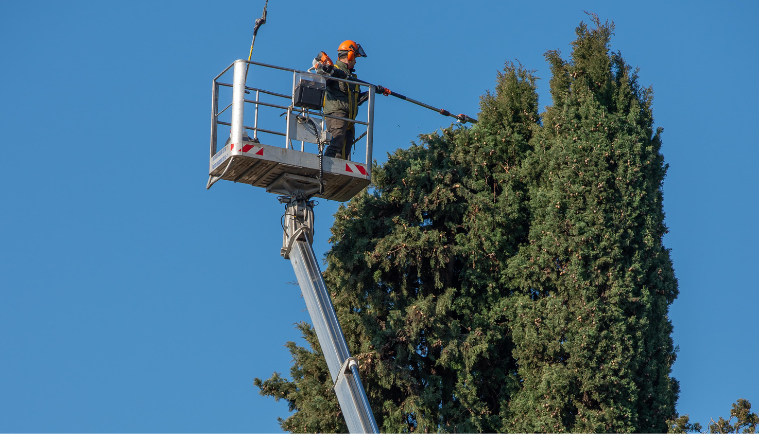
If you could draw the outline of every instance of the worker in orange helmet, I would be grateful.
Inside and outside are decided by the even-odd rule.
[[[360,85],[334,80],[327,80],[323,111],[327,115],[351,119],[355,119],[358,112],[358,107],[368,99],[368,93],[360,91]],[[315,63],[317,73],[337,78],[358,81],[354,68],[359,57],[367,57],[362,46],[351,40],[342,41],[338,49],[337,61],[333,64],[320,62],[321,58],[318,56]],[[349,160],[355,135],[354,123],[338,119],[326,118],[327,128],[331,135],[332,139],[324,154],[324,156],[342,158]],[[376,93],[383,93],[384,87],[376,86]]]

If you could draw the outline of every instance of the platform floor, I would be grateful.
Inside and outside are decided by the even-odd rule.
[[[221,180],[233,181],[267,189],[267,191],[279,194],[284,194],[277,185],[282,183],[283,178],[295,183],[306,184],[316,184],[319,171],[319,160],[316,154],[251,142],[244,142],[240,150],[229,144],[210,159],[210,175],[216,177],[222,176]],[[324,189],[323,193],[313,195],[316,197],[343,202],[348,200],[370,184],[370,177],[365,164],[331,157],[322,157]],[[312,179],[313,182],[304,181],[300,178]],[[227,172],[223,176],[223,172],[227,168]]]

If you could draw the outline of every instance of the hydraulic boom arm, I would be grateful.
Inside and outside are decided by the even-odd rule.
[[[334,389],[340,404],[348,430],[352,433],[379,433],[378,429],[359,375],[357,360],[351,356],[341,329],[312,248],[313,236],[313,204],[301,194],[293,197],[282,196],[279,200],[287,204],[284,219],[284,240],[281,253],[284,258],[290,259],[296,275],[334,384]]]

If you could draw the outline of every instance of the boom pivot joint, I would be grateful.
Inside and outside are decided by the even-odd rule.
[[[313,208],[317,202],[310,200],[299,190],[296,194],[289,196],[280,196],[279,201],[285,204],[285,211],[282,218],[283,238],[283,243],[280,252],[285,259],[289,259],[290,252],[296,241],[305,241],[311,246],[313,242],[314,228],[314,212]]]

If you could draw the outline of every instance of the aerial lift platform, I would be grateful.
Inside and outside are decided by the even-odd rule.
[[[369,185],[371,179],[375,86],[246,60],[237,60],[213,79],[209,172],[208,188],[221,179],[251,185],[279,195],[279,201],[284,204],[282,256],[291,261],[332,379],[348,430],[353,433],[375,433],[379,432],[359,374],[357,359],[350,354],[312,247],[314,228],[313,198],[317,197],[341,202],[346,201]],[[325,129],[326,119],[333,118],[320,112],[327,79],[354,83],[368,88],[367,121],[339,118],[365,126],[365,132],[360,138],[366,138],[364,163],[322,156],[323,145],[331,139]],[[245,85],[249,66],[285,75],[284,83],[292,88],[289,93]],[[263,125],[280,118],[270,116],[271,111],[284,117],[283,132]],[[222,109],[220,90],[223,86],[232,88],[231,102]],[[244,125],[246,104],[255,107],[252,125]],[[217,137],[220,125],[231,128],[229,137]],[[269,98],[283,103],[267,102]]]
[[[374,88],[370,86],[366,121],[324,115],[320,112],[326,78],[319,75],[261,63],[237,60],[213,80],[209,178],[207,188],[221,179],[261,187],[272,193],[290,195],[296,186],[304,186],[308,192],[316,197],[343,202],[348,200],[370,184],[372,153],[372,138],[374,107]],[[355,162],[337,158],[320,156],[319,145],[329,141],[329,134],[324,129],[325,119],[331,118],[344,119],[367,127],[362,137],[366,139],[365,162]],[[286,94],[245,86],[247,65],[292,73],[292,93]],[[266,109],[278,110],[287,121],[283,132],[258,127],[258,121],[265,117]],[[233,96],[230,104],[220,111],[220,87],[231,87]],[[231,135],[223,141],[223,147],[218,150],[218,125],[230,125]],[[252,126],[244,124],[245,104],[254,105],[254,122]],[[261,95],[286,100],[287,106],[260,101]],[[322,191],[310,192],[312,183],[318,185],[321,172]],[[233,74],[232,84],[221,80],[230,70]],[[255,92],[255,99],[244,98],[245,92]],[[230,122],[221,119],[225,111],[230,113]],[[357,82],[341,79],[333,79],[340,81],[363,85]],[[310,145],[314,153],[306,152],[305,147]],[[266,140],[267,137],[281,137],[273,141]],[[251,138],[245,130],[251,130],[254,134]],[[257,139],[258,132],[263,134]]]

